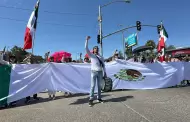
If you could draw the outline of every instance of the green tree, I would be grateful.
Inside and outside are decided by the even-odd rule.
[[[126,52],[125,52],[128,59],[132,58],[133,54],[132,49],[132,47],[127,47],[126,50]]]
[[[11,49],[10,53],[11,51],[11,55],[17,56],[16,57],[19,63],[23,61],[26,55],[29,54],[29,53],[24,50],[20,47],[16,46],[15,46]]]
[[[149,46],[152,47],[150,51],[150,53],[148,57],[148,58],[152,59],[150,58],[155,58],[156,54],[155,54],[154,50],[157,46],[154,40],[148,40],[145,45],[145,46]]]
[[[153,51],[156,47],[156,42],[155,44],[154,40],[148,40],[145,45],[146,46],[148,46],[152,47],[151,51]]]
[[[36,64],[41,63],[45,63],[45,59],[41,56],[37,55],[34,55],[33,58],[34,63],[38,63]]]
[[[26,57],[27,55],[32,54],[24,50],[20,47],[16,46],[14,46],[10,51],[10,55],[12,55],[16,56],[16,57],[18,61],[18,63],[24,62],[23,61]],[[33,57],[32,55],[34,63],[43,63],[45,61],[42,56],[33,55]]]
[[[168,50],[175,49],[177,48],[173,45],[170,45],[165,48]]]

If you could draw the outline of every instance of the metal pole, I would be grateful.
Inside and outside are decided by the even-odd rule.
[[[124,31],[122,31],[122,35],[123,47],[123,51],[124,61],[125,59],[125,40],[124,35]]]
[[[102,36],[103,38],[102,33],[102,19],[101,10],[101,6],[99,6],[99,15],[98,19],[99,23],[99,27],[100,41],[100,52],[102,57],[103,55],[103,48],[102,39],[103,39]]]
[[[34,47],[35,35],[35,31],[34,33],[32,43],[32,53],[34,56]]]

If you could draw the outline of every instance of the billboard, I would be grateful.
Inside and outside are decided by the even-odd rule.
[[[131,47],[137,45],[137,33],[133,33],[135,34],[131,34],[129,37],[125,38],[125,43],[126,47]]]

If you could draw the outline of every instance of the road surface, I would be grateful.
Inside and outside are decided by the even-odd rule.
[[[140,90],[120,91],[116,91],[108,93],[103,93],[103,99],[107,101],[103,104],[96,104],[92,107],[88,107],[88,96],[84,95],[76,95],[72,97],[65,98],[62,93],[57,93],[57,99],[52,101],[53,100],[48,100],[48,96],[47,93],[42,93],[38,95],[41,97],[39,102],[34,101],[28,105],[24,105],[22,100],[20,101],[18,106],[14,108],[0,110],[0,122],[190,122],[190,87],[183,87],[181,88],[174,88],[151,90]]]

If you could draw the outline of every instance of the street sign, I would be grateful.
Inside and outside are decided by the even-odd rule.
[[[125,41],[126,47],[131,47],[137,45],[137,34],[135,33],[136,34],[131,34],[130,36],[125,39]]]

